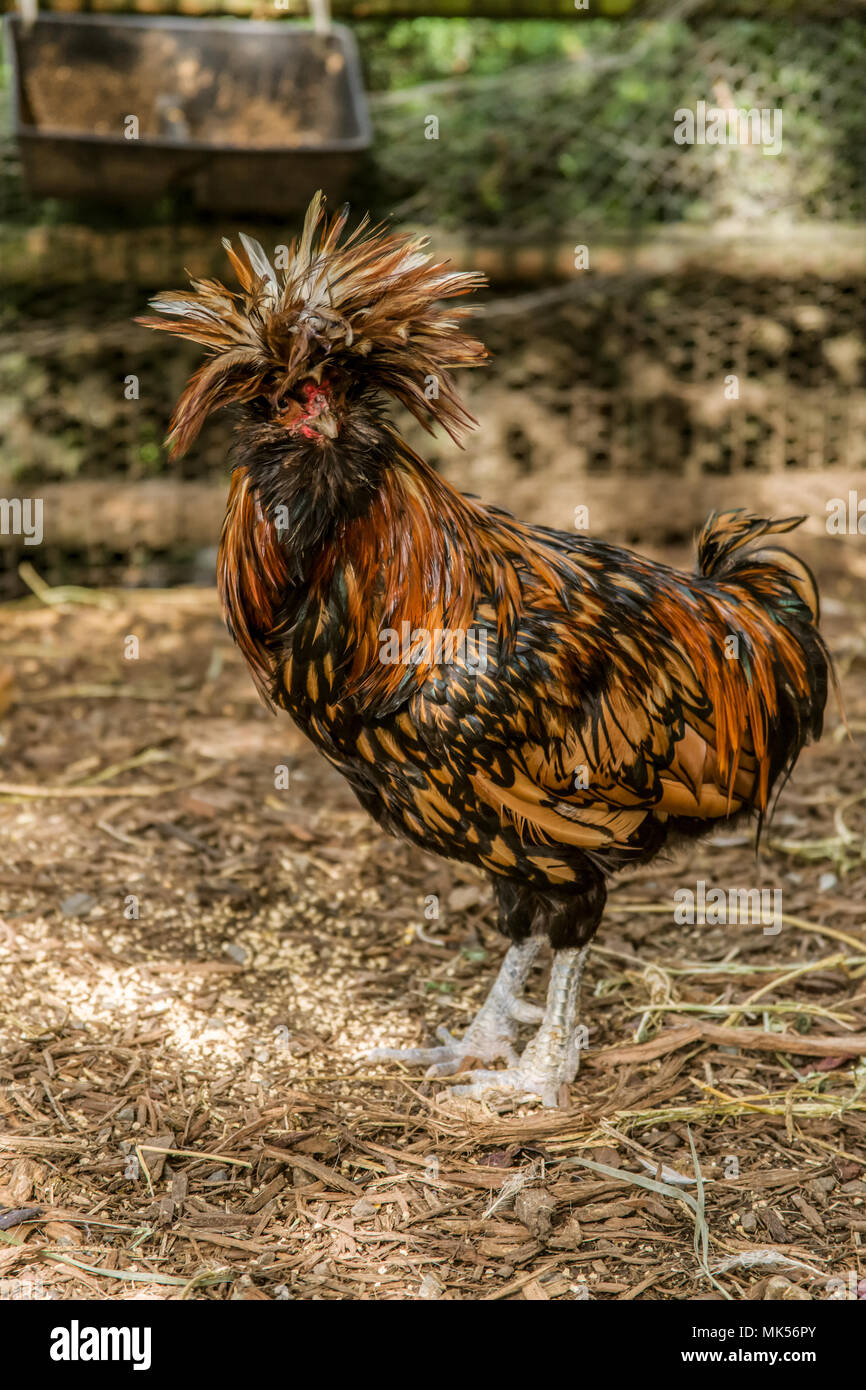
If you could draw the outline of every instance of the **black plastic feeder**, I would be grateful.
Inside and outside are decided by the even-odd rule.
[[[30,22],[17,15],[6,16],[6,41],[12,64],[14,119],[26,184],[32,195],[109,201],[152,200],[170,193],[185,193],[198,209],[284,215],[302,210],[314,189],[322,187],[332,199],[340,197],[372,135],[354,37],[344,26],[330,26],[325,33],[281,23],[172,18],[45,14]]]

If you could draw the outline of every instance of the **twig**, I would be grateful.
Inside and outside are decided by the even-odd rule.
[[[220,766],[200,772],[190,779],[160,785],[132,786],[116,788],[79,784],[71,786],[47,787],[30,784],[19,784],[0,782],[0,796],[24,799],[38,798],[86,799],[92,797],[152,797],[187,789],[217,776],[224,770]]]
[[[852,947],[858,952],[862,952],[866,942],[824,925],[811,923],[785,913],[779,913],[777,919],[784,925],[793,926],[800,930],[815,934],[824,935],[840,941]],[[632,902],[618,902],[612,899],[605,908],[608,913],[641,912],[645,913],[673,915],[673,906],[668,904]],[[749,919],[728,913],[727,925],[755,925]]]
[[[135,1146],[141,1151],[180,1157],[218,1162],[240,1167],[250,1168],[254,1166],[251,1162],[221,1154],[212,1154],[208,1152],[195,1151],[143,1144]]]

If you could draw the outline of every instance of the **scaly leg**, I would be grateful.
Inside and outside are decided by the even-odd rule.
[[[544,1017],[537,1033],[527,1045],[521,1057],[504,1070],[474,1071],[467,1073],[468,1084],[454,1088],[454,1093],[478,1099],[495,1090],[539,1096],[545,1106],[556,1107],[561,1085],[573,1081],[577,1073],[581,1048],[584,1042],[584,1032],[575,1026],[581,978],[588,946],[558,950],[554,956]]]
[[[367,1054],[367,1059],[375,1062],[401,1060],[410,1065],[426,1065],[430,1076],[446,1076],[456,1072],[465,1058],[474,1058],[487,1063],[503,1057],[511,1068],[520,1064],[520,1058],[514,1046],[520,1022],[536,1022],[543,1017],[543,1010],[521,999],[533,963],[543,941],[542,937],[530,937],[521,943],[510,947],[504,959],[498,975],[484,1003],[461,1039],[456,1039],[443,1027],[436,1030],[443,1043],[439,1047],[398,1049],[378,1048]]]

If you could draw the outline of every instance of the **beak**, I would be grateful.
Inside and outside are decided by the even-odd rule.
[[[336,439],[339,427],[336,418],[328,409],[319,411],[315,416],[310,417],[308,423],[317,433],[330,440]]]

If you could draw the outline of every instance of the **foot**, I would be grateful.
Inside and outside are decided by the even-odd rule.
[[[541,943],[538,938],[531,938],[509,949],[497,978],[485,1002],[461,1039],[456,1039],[443,1027],[436,1030],[442,1045],[428,1048],[376,1049],[367,1054],[367,1060],[375,1062],[398,1060],[410,1065],[422,1065],[428,1068],[427,1075],[431,1077],[453,1075],[468,1059],[489,1063],[502,1059],[512,1069],[521,1063],[515,1045],[519,1023],[539,1021],[545,1015],[542,1009],[525,1001],[520,997],[533,962]]]
[[[575,1023],[580,980],[588,947],[562,950],[556,953],[552,967],[547,1004],[541,1026],[516,1063],[510,1063],[504,1071],[474,1071],[467,1073],[467,1084],[454,1088],[457,1095],[481,1099],[492,1091],[506,1092],[517,1096],[538,1097],[546,1107],[557,1107],[562,1087],[570,1084],[577,1074],[581,1052],[587,1045],[588,1031]]]
[[[545,1107],[553,1108],[558,1106],[562,1087],[571,1083],[577,1075],[581,1050],[585,1046],[586,1032],[578,1026],[568,1038],[557,1030],[547,1028],[543,1024],[520,1058],[503,1070],[473,1070],[467,1073],[467,1084],[454,1087],[452,1094],[480,1100],[495,1092],[510,1094],[515,1097],[538,1098]]]

